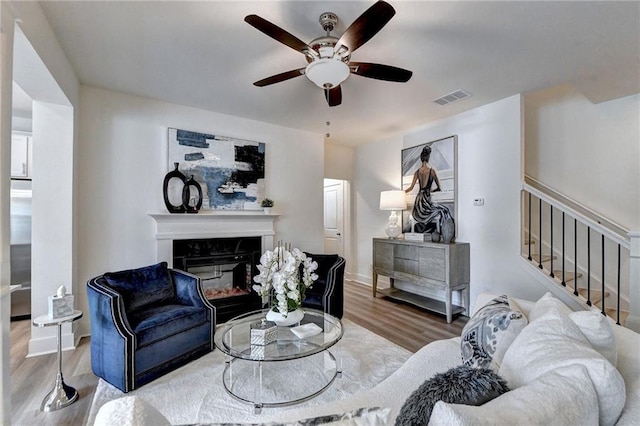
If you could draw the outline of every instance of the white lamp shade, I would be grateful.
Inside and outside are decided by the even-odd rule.
[[[382,191],[380,194],[380,210],[403,210],[407,208],[406,200],[406,196],[404,191],[400,190],[391,190],[387,191]]]

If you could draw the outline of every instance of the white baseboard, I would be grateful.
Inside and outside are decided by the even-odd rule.
[[[54,335],[40,338],[31,338],[29,341],[29,348],[27,358],[53,353],[57,353],[57,336],[55,333]],[[75,349],[81,336],[76,337],[73,332],[64,333],[63,330],[62,339],[62,349],[63,351]]]
[[[372,285],[372,277],[361,274],[350,274],[350,280],[358,283],[370,286]]]

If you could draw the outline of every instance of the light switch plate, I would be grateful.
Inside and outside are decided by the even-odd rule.
[[[483,206],[484,204],[484,198],[474,198],[473,203],[474,206]]]

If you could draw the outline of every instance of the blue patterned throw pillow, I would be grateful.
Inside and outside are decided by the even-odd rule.
[[[481,308],[472,316],[463,329],[461,337],[461,349],[463,365],[480,368],[491,368],[497,371],[508,348],[523,328],[527,325],[528,321],[516,304],[505,295],[495,298]]]

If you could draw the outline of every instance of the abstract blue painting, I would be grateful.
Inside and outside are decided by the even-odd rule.
[[[168,169],[172,171],[174,163],[179,163],[179,170],[188,177],[192,176],[201,185],[203,192],[203,209],[227,210],[261,210],[260,202],[265,196],[265,143],[238,139],[230,137],[169,128],[169,155]]]

